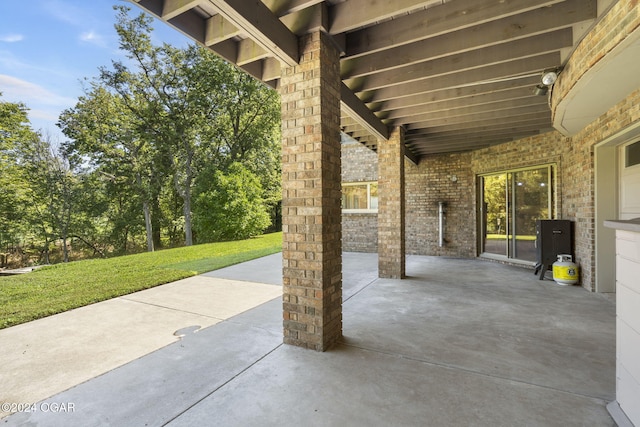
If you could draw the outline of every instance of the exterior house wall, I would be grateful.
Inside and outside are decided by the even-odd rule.
[[[474,178],[470,165],[471,153],[434,155],[423,158],[417,165],[407,160],[405,161],[406,197],[406,246],[408,254],[452,256],[457,257],[472,257],[476,256],[475,205]],[[445,244],[439,248],[439,201],[445,202],[445,230],[444,234]]]
[[[595,177],[594,150],[598,143],[622,131],[629,126],[640,121],[640,87],[575,135],[567,137],[555,131],[469,152],[427,156],[417,165],[405,160],[406,198],[406,249],[408,254],[436,255],[474,257],[478,252],[477,219],[478,176],[487,173],[546,164],[555,164],[554,217],[574,221],[574,228],[576,262],[580,265],[580,284],[588,290],[595,290]],[[599,61],[610,52],[640,25],[640,11],[638,0],[615,3],[609,12],[584,38],[573,53],[552,91],[550,101],[553,115],[555,106],[565,97],[587,70],[598,65]],[[369,217],[367,223],[353,216],[347,218],[343,214],[343,224],[345,247],[357,246],[367,251],[375,251],[374,246],[350,239],[357,235],[364,239],[366,227],[369,231],[365,238],[374,241],[374,218]],[[352,162],[373,162],[372,154],[366,157],[356,151],[368,150],[363,147],[348,152],[343,146],[343,180],[355,181],[360,166],[348,165]],[[445,245],[441,249],[438,245],[438,200],[447,202]],[[360,180],[372,180],[370,174]]]
[[[475,257],[476,250],[477,222],[476,207],[478,175],[501,170],[533,166],[551,163],[556,165],[555,188],[554,194],[556,217],[574,221],[575,260],[580,266],[580,284],[588,290],[595,291],[595,180],[594,147],[598,143],[640,120],[640,90],[639,88],[574,137],[566,137],[555,131],[466,153],[436,156],[423,159],[417,167],[407,166],[407,253]],[[454,173],[458,174],[460,193],[458,204],[452,204],[448,210],[447,246],[452,242],[464,242],[472,251],[454,247],[447,251],[424,242],[425,236],[430,242],[437,241],[437,207],[429,209],[423,207],[435,203],[424,193],[446,194],[453,186],[445,177]],[[457,205],[460,209],[461,222],[450,222]],[[420,223],[431,224],[429,229],[417,231]],[[471,176],[471,181],[465,182],[465,176]],[[463,172],[468,161],[467,175]],[[432,179],[426,177],[433,173]],[[464,200],[473,201],[464,204]]]
[[[504,170],[553,163],[556,167],[554,198],[556,217],[573,221],[575,226],[575,249],[576,261],[580,266],[580,284],[588,290],[595,290],[595,219],[594,146],[601,141],[640,120],[640,90],[639,88],[574,137],[566,137],[555,131],[470,152],[427,156],[418,165],[406,160],[406,249],[408,254],[474,257],[477,253],[477,187],[478,175]],[[343,243],[346,250],[375,252],[377,248],[377,221],[375,214],[343,214]],[[343,146],[343,181],[355,182],[359,172],[364,174],[360,181],[375,180],[373,175],[364,173],[370,165],[377,161],[375,153],[360,145],[352,147]],[[438,203],[441,199],[447,203],[445,244],[443,248],[438,247]],[[454,175],[458,181],[451,180]]]
[[[342,243],[344,251],[374,253],[378,251],[378,213],[346,213],[342,212],[342,233],[343,239]],[[341,152],[342,160],[342,182],[345,183],[378,181],[378,160],[377,153],[354,141],[342,144]]]

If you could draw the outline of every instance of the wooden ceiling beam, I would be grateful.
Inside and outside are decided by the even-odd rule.
[[[268,9],[276,16],[281,17],[303,10],[321,3],[325,0],[262,0]]]
[[[563,0],[514,0],[507,2],[480,0],[466,0],[462,2],[447,2],[435,8],[430,8],[346,34],[346,57],[352,57],[367,54],[418,41],[502,18],[557,3]]]
[[[510,137],[488,142],[473,142],[467,141],[457,144],[435,144],[423,147],[413,150],[421,157],[432,154],[438,154],[456,152],[470,151],[511,141]]]
[[[470,97],[479,96],[485,94],[498,93],[502,91],[520,88],[532,88],[541,81],[539,76],[531,76],[521,78],[490,83],[437,90],[432,92],[422,93],[401,98],[387,100],[383,102],[370,104],[370,107],[376,111],[389,111],[432,103],[459,100],[463,102]]]
[[[341,61],[341,74],[344,79],[348,79],[406,66],[412,64],[468,51],[521,38],[572,26],[576,22],[596,18],[596,0],[567,0],[561,3],[471,27],[450,33],[355,58],[346,58]]]
[[[534,122],[546,127],[551,126],[551,116],[550,111],[539,112],[508,117],[477,119],[467,121],[450,123],[424,123],[413,126],[407,130],[407,134],[413,134],[421,131],[431,132],[454,131],[461,131],[471,129],[478,129],[484,126],[504,125],[517,126],[522,126]]]
[[[359,122],[357,122],[349,116],[345,115],[346,114],[341,114],[341,119],[340,117],[341,125],[342,126],[349,126],[357,124]]]
[[[512,100],[488,103],[483,105],[467,106],[431,112],[423,112],[413,115],[408,115],[392,120],[393,126],[403,125],[428,120],[450,119],[458,117],[462,118],[466,116],[471,116],[482,113],[497,112],[506,112],[504,116],[509,116],[510,111],[517,108],[532,106],[543,106],[549,109],[546,97],[541,97],[531,96],[528,98],[523,98]]]
[[[331,24],[329,30],[330,34],[339,34],[378,22],[410,12],[438,4],[441,4],[442,0],[388,0],[382,1],[360,0],[351,0],[342,2],[336,4],[330,8],[330,16]]]
[[[131,0],[248,73],[273,87],[278,87],[282,67],[298,65],[298,36],[315,30],[331,34],[342,55],[340,67],[343,83],[340,88],[341,104],[341,129],[375,151],[380,140],[388,138],[389,126],[404,126],[408,157],[417,162],[420,156],[443,151],[464,151],[508,141],[520,137],[550,130],[551,117],[546,98],[532,95],[543,69],[561,66],[564,56],[576,44],[572,27],[585,26],[596,17],[597,0],[344,0]]]
[[[239,29],[228,21],[221,15],[218,14],[206,20],[206,30],[204,44],[208,46],[216,44],[237,36],[242,33]]]
[[[341,85],[341,111],[351,117],[376,137],[384,139],[388,139],[389,133],[387,126],[376,116],[372,113],[362,101],[343,83]]]
[[[365,76],[358,79],[348,80],[344,82],[356,92],[362,92],[439,76],[454,73],[471,70],[555,51],[571,46],[573,38],[571,28],[567,28],[495,45],[411,65]]]
[[[476,127],[467,129],[449,130],[442,130],[438,128],[425,128],[409,131],[405,134],[405,138],[407,141],[425,138],[425,137],[432,138],[447,137],[452,135],[469,136],[476,134],[503,133],[512,133],[518,130],[528,130],[539,129],[549,124],[544,121],[528,121],[530,122],[512,123],[502,123]]]
[[[264,59],[269,57],[269,53],[265,50],[259,45],[251,39],[245,39],[238,42],[237,49],[237,56],[235,62],[238,66],[244,65]]]
[[[357,124],[353,124],[351,125],[341,126],[342,130],[346,133],[349,133],[359,131],[364,129],[361,125]]]
[[[276,59],[272,57],[268,57],[263,60],[263,64],[262,75],[261,77],[262,81],[268,82],[276,80],[281,77],[281,66],[280,62]]]
[[[164,0],[161,18],[164,20],[169,20],[198,6],[203,0]]]
[[[425,154],[425,151],[433,153],[435,148],[438,152],[449,152],[453,149],[458,148],[465,148],[469,150],[475,150],[477,146],[482,146],[502,144],[506,142],[511,142],[541,134],[538,132],[526,132],[526,133],[504,136],[498,136],[491,138],[461,139],[454,141],[445,142],[443,141],[427,143],[418,147],[412,147],[411,149],[416,153],[420,155]]]
[[[474,141],[468,140],[462,140],[457,142],[445,143],[438,143],[425,145],[419,148],[413,148],[413,151],[417,154],[421,156],[428,154],[434,154],[447,153],[455,151],[469,151],[513,141],[513,138],[509,137],[504,137],[491,140]]]
[[[414,129],[426,127],[442,126],[460,124],[458,125],[467,126],[472,123],[477,122],[506,122],[519,120],[524,116],[530,116],[539,117],[550,116],[550,112],[548,106],[532,106],[528,107],[513,108],[508,114],[502,112],[493,112],[481,113],[468,116],[450,118],[435,120],[427,120],[419,122],[413,122],[405,127],[408,129]]]
[[[552,52],[536,56],[488,66],[482,68],[444,75],[413,82],[400,84],[379,89],[375,91],[370,95],[364,94],[371,102],[378,102],[428,92],[449,88],[461,87],[474,84],[488,83],[516,77],[530,76],[534,74],[541,74],[544,69],[560,66],[560,52]]]
[[[405,141],[408,143],[419,140],[430,143],[441,143],[464,140],[470,140],[497,139],[522,135],[528,135],[528,136],[541,133],[539,128],[533,128],[529,127],[529,128],[516,129],[493,132],[470,134],[460,134],[456,133],[445,137],[436,137],[429,135]],[[414,145],[418,146],[421,144],[416,144]]]
[[[267,7],[261,0],[223,0],[215,3],[221,14],[228,21],[252,39],[263,49],[283,63],[293,67],[299,62],[298,39]]]
[[[485,104],[499,103],[500,102],[525,98],[530,98],[532,94],[532,86],[528,86],[519,88],[494,92],[484,93],[463,98],[450,99],[394,110],[381,112],[380,114],[384,113],[384,120],[394,119],[428,113],[450,110],[463,107],[469,107],[476,106],[481,107]]]

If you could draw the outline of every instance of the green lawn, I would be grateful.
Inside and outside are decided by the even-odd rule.
[[[45,267],[23,275],[0,277],[0,329],[141,290],[281,251],[282,233],[274,233],[247,240],[208,244],[112,258],[80,261]]]

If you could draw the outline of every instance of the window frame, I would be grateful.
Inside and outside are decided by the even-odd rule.
[[[372,208],[371,197],[371,185],[373,184],[378,185],[378,181],[361,181],[357,182],[343,182],[341,185],[342,194],[344,195],[343,189],[346,187],[366,186],[366,190],[367,194],[366,198],[367,208],[353,209],[349,209],[342,207],[342,213],[378,213],[378,208]],[[341,198],[341,203],[344,203],[344,198]]]
[[[513,243],[510,238],[507,243],[509,246],[504,254],[498,254],[485,251],[484,233],[486,224],[484,222],[484,178],[504,174],[508,176],[520,172],[546,168],[548,169],[548,198],[547,202],[548,210],[548,219],[557,219],[559,210],[558,203],[558,164],[554,162],[545,163],[516,168],[506,169],[482,173],[477,175],[477,195],[478,199],[477,208],[477,253],[478,257],[507,261],[511,263],[530,265],[534,265],[536,263],[514,257],[513,254],[518,251],[511,247]],[[516,204],[511,193],[511,199],[507,200],[507,205],[511,204],[510,209],[507,211],[509,223],[515,215]]]

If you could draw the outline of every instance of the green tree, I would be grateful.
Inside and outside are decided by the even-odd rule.
[[[28,195],[34,209],[34,213],[31,217],[32,221],[40,224],[41,236],[44,240],[43,250],[47,261],[49,244],[52,239],[58,238],[62,239],[63,257],[64,263],[69,261],[68,247],[73,218],[74,209],[80,204],[81,191],[80,178],[75,174],[67,156],[53,147],[50,138],[38,136],[22,143],[19,148],[19,160],[29,187]]]
[[[129,233],[136,220],[131,217],[130,201],[140,201],[144,218],[147,247],[148,251],[154,251],[153,232],[151,213],[152,196],[151,191],[151,181],[159,169],[153,166],[154,147],[144,138],[145,134],[140,132],[138,118],[132,114],[130,109],[125,107],[123,100],[118,94],[113,94],[95,81],[80,99],[74,108],[68,109],[61,114],[58,125],[70,140],[63,145],[67,154],[89,162],[108,184],[107,188],[114,199],[114,209],[111,220],[115,232],[122,235],[122,249],[126,251]]]
[[[231,67],[225,67],[221,76],[224,83],[219,90],[224,101],[213,127],[215,134],[213,138],[221,141],[223,156],[218,156],[218,169],[225,170],[235,162],[240,162],[260,179],[263,190],[263,199],[271,213],[271,221],[276,222],[279,212],[277,208],[281,199],[280,146],[280,104],[277,92],[248,75]],[[208,156],[207,161],[212,163],[212,156]]]
[[[198,181],[196,210],[194,212],[194,222],[198,237],[203,242],[249,238],[260,234],[270,225],[270,221],[266,206],[262,197],[263,191],[259,178],[240,163],[232,163],[226,173],[219,170],[201,174]]]
[[[79,163],[90,163],[93,172],[101,173],[104,193],[111,207],[105,214],[114,232],[120,236],[120,247],[126,250],[127,236],[133,236],[138,230],[131,206],[137,202],[144,213],[148,249],[161,243],[160,229],[171,244],[176,244],[182,232],[186,246],[193,243],[192,212],[203,212],[197,196],[211,190],[215,182],[199,178],[201,171],[210,178],[217,171],[228,172],[233,164],[240,163],[258,180],[261,193],[259,198],[260,210],[266,205],[274,213],[280,200],[279,104],[276,92],[246,75],[205,49],[192,45],[185,49],[177,49],[167,45],[156,46],[151,43],[151,19],[142,14],[131,20],[127,6],[115,7],[117,14],[116,30],[127,59],[113,62],[110,67],[101,67],[99,75],[73,109],[65,110],[58,123],[71,141],[65,144],[65,152]]]
[[[5,245],[9,243],[15,243],[25,231],[23,219],[24,215],[24,208],[28,203],[26,196],[27,189],[23,172],[17,161],[18,146],[37,137],[31,128],[27,114],[28,110],[24,104],[7,102],[1,100],[2,93],[0,93],[0,245]]]
[[[222,61],[212,55],[204,55],[202,49],[192,45],[183,51],[165,44],[159,47],[153,46],[150,39],[152,19],[142,14],[133,19],[129,19],[127,7],[117,6],[118,13],[116,27],[120,40],[120,47],[134,65],[134,70],[122,62],[113,62],[113,69],[101,68],[100,79],[122,97],[124,104],[141,124],[140,131],[171,160],[174,185],[183,202],[185,245],[193,244],[191,221],[191,196],[193,183],[203,146],[212,145],[216,140],[207,139],[209,123],[214,121],[220,104],[217,90],[220,86],[219,71]]]

